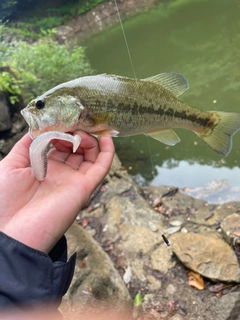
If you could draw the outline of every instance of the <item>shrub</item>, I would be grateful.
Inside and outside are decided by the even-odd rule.
[[[86,57],[84,47],[74,47],[73,49],[69,49],[66,45],[61,45],[49,38],[46,38],[38,42],[31,44],[22,41],[13,43],[0,47],[0,61],[0,65],[9,65],[16,73],[21,82],[20,87],[25,101],[30,100],[50,89],[60,83],[93,73]],[[5,52],[1,52],[2,49]]]
[[[20,82],[9,73],[11,72],[5,71],[1,71],[0,74],[0,92],[8,93],[9,99],[11,104],[15,105],[14,104],[19,101],[19,96],[21,93],[20,86]]]

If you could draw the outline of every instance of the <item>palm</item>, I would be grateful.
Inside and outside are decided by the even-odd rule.
[[[0,195],[0,230],[33,247],[43,251],[49,251],[68,228],[74,220],[79,210],[86,202],[93,191],[105,176],[110,166],[114,152],[114,148],[110,137],[101,138],[100,143],[101,152],[100,152],[97,140],[87,134],[81,133],[82,140],[81,145],[76,154],[72,154],[68,146],[56,141],[55,145],[59,150],[52,150],[50,154],[47,177],[44,181],[38,182],[33,175],[31,168],[27,167],[29,163],[28,149],[31,142],[30,138],[26,136],[22,139],[22,143],[18,143],[8,156],[0,163],[0,174],[1,178]]]

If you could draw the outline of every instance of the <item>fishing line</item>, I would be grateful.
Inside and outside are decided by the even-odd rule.
[[[154,172],[154,168],[152,154],[149,141],[149,137],[150,136],[146,135],[147,139],[148,148],[150,156],[151,166],[152,170],[151,173],[153,178],[155,178]]]
[[[118,17],[121,28],[123,36],[126,46],[130,62],[134,76],[135,79],[137,79],[134,66],[133,63],[132,58],[129,47],[128,43],[124,29],[121,17],[117,3],[117,2],[118,1],[114,0],[115,5],[118,15]]]
[[[137,79],[135,70],[132,58],[129,47],[126,35],[124,29],[120,13],[117,3],[117,0],[114,0],[115,6],[117,11],[118,17],[122,32],[125,43],[127,50],[130,62],[134,76],[135,79]],[[151,171],[153,178],[155,177],[154,174],[154,170],[152,154],[149,141],[149,137],[147,135],[147,141],[149,153],[150,154],[151,166],[152,171]],[[167,246],[170,246],[170,242],[164,234],[160,231],[161,237],[162,235],[163,240]],[[128,204],[132,209],[136,212],[136,209]]]
[[[120,13],[116,0],[114,0],[115,6],[117,11],[118,17],[122,32],[123,36],[126,46],[130,62],[135,79],[137,79],[135,70],[132,58],[129,47],[128,43],[124,29]],[[148,146],[151,162],[152,174],[153,178],[155,177],[154,174],[154,168],[153,163],[152,154],[149,141],[149,137],[147,135],[147,140]]]

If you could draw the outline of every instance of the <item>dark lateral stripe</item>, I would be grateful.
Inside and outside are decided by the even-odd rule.
[[[152,115],[165,116],[177,118],[182,120],[189,121],[193,123],[204,127],[208,127],[210,128],[214,126],[214,124],[211,120],[210,117],[202,117],[198,116],[193,113],[188,114],[185,110],[181,111],[180,111],[171,107],[167,107],[166,103],[163,105],[159,105],[158,108],[154,107],[153,105],[149,106],[146,106],[139,104],[136,101],[133,105],[131,104],[126,104],[122,102],[118,102],[120,103],[117,103],[117,109],[125,114],[131,113],[131,115],[139,115],[137,114],[145,115],[143,114]],[[116,101],[114,104],[112,100],[108,100],[107,104],[110,109],[115,105],[116,107]]]
[[[185,110],[181,111],[175,110],[172,108],[168,108],[165,113],[165,114],[169,116],[173,116],[176,118],[177,118],[190,121],[193,123],[197,124],[204,127],[211,127],[214,125],[211,121],[209,117],[200,117],[193,113],[188,114]]]
[[[141,115],[146,114],[158,115],[162,115],[166,114],[166,105],[162,106],[161,104],[157,110],[153,105],[149,106],[145,106],[140,104],[140,105],[135,102],[132,106],[132,104],[118,103],[118,104],[117,108],[122,112],[126,114],[130,112],[132,115],[136,115],[141,114]],[[111,105],[112,107],[112,102],[107,101],[109,106]]]

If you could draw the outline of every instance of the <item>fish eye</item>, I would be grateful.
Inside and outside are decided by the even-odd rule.
[[[39,110],[44,108],[45,104],[43,100],[38,100],[36,103],[36,108],[39,109]]]

